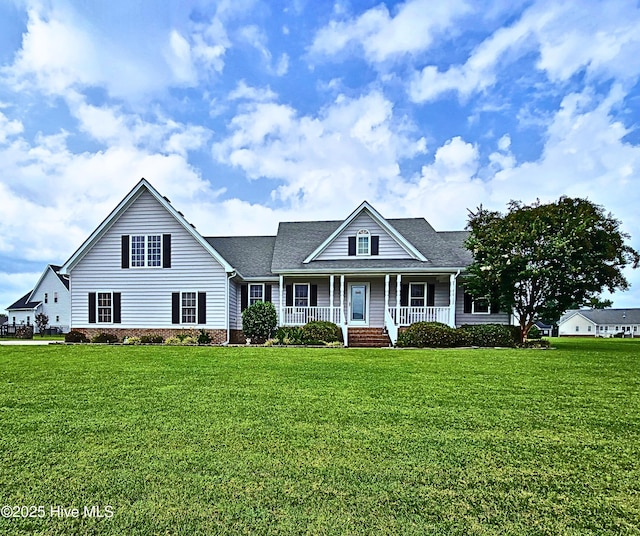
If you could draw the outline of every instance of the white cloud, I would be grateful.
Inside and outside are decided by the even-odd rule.
[[[501,68],[520,59],[526,54],[534,52],[540,55],[535,65],[552,81],[562,83],[584,68],[589,78],[604,79],[634,80],[640,73],[640,35],[637,30],[640,23],[640,8],[627,0],[616,0],[605,3],[591,3],[588,8],[580,4],[538,2],[524,12],[520,18],[511,26],[499,29],[475,48],[464,64],[451,66],[443,72],[433,65],[424,66],[415,76],[409,86],[410,97],[416,102],[434,101],[442,94],[451,91],[456,92],[463,101],[474,93],[483,91],[492,86],[502,74]]]
[[[397,8],[396,12],[392,17],[384,3],[368,10],[356,18],[343,21],[331,21],[329,25],[318,31],[310,48],[311,56],[332,56],[353,45],[361,47],[367,59],[374,63],[382,62],[394,56],[404,54],[414,54],[428,49],[432,44],[435,37],[443,33],[452,26],[457,18],[472,10],[467,2],[459,0],[444,2],[433,2],[429,0],[408,0]]]
[[[425,141],[420,138],[413,139],[402,119],[394,118],[392,104],[376,91],[355,99],[341,96],[316,117],[301,116],[291,107],[276,103],[256,102],[244,105],[229,125],[231,132],[227,139],[214,145],[214,157],[220,161],[241,168],[248,177],[254,179],[265,177],[280,183],[272,193],[273,197],[295,207],[313,210],[328,204],[347,213],[365,198],[376,199],[395,187],[396,181],[401,181],[398,161],[403,158],[417,156],[425,151]]]

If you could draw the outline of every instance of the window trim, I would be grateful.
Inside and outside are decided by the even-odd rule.
[[[371,256],[371,234],[369,230],[365,229],[360,229],[356,234],[356,256],[360,256],[363,257],[367,256]],[[360,238],[366,238],[366,251],[361,252],[360,247]]]
[[[198,325],[198,291],[180,291],[179,313],[180,323],[182,325]],[[193,308],[194,312],[194,321],[184,321],[184,309],[187,308],[183,305],[184,295],[186,294],[193,294],[194,296],[195,305],[188,308]]]
[[[409,290],[408,303],[410,307],[425,307],[427,302],[427,283],[409,283]],[[414,297],[412,294],[412,289],[415,287],[421,287],[423,293],[421,297]],[[414,305],[412,300],[422,300],[422,305]]]
[[[95,293],[95,324],[114,324],[113,320],[114,318],[114,308],[113,291],[103,291],[97,290]],[[99,300],[101,294],[105,295],[109,295],[109,299],[110,305],[109,304],[110,316],[110,321],[101,321],[99,312],[101,308],[106,310],[106,306],[99,307]]]
[[[154,234],[134,234],[128,235],[129,239],[129,269],[154,269],[163,268],[164,243],[163,234]],[[158,244],[157,264],[153,265],[149,265],[149,249],[151,241],[150,238],[157,238]],[[137,264],[140,260],[134,260],[134,238],[141,238],[145,239],[143,241],[142,250],[143,264],[141,265]]]
[[[472,299],[472,308],[471,313],[473,314],[484,315],[490,315],[491,313],[491,303],[488,297],[483,297],[475,299],[477,298]],[[485,311],[476,311],[476,302],[482,301],[480,300],[482,300],[486,301],[487,305],[487,310]]]
[[[265,301],[265,283],[249,283],[247,291],[247,301],[248,307],[256,303]],[[260,298],[252,298],[252,287],[261,287]]]
[[[311,299],[311,291],[310,287],[311,287],[310,283],[293,283],[293,307],[310,307]],[[297,304],[298,297],[296,291],[296,287],[306,287],[306,296],[302,297],[306,300],[306,304]]]

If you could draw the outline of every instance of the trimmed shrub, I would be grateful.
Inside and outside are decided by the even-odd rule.
[[[91,343],[100,343],[104,344],[104,343],[108,344],[117,343],[119,338],[115,335],[106,333],[100,333],[96,335],[91,339]]]
[[[304,344],[303,332],[301,327],[294,326],[290,327],[285,326],[277,329],[275,333],[275,338],[280,345],[300,345]]]
[[[342,342],[342,332],[339,326],[331,322],[325,321],[310,321],[302,327],[302,339],[308,344],[312,341],[316,342],[320,341],[325,343]]]
[[[522,344],[522,348],[531,348],[548,349],[550,346],[550,342],[548,339],[544,339],[534,339],[533,340],[529,339]]]
[[[73,330],[65,334],[65,342],[70,343],[88,343],[88,338],[84,333],[77,331]]]
[[[510,326],[498,324],[482,324],[480,325],[466,325],[459,327],[458,332],[465,333],[469,340],[470,345],[481,347],[514,347],[516,343],[513,332]]]
[[[197,340],[198,345],[207,345],[211,344],[212,339],[210,335],[206,330],[202,329],[201,329],[198,335]]]
[[[172,337],[169,337],[164,341],[166,345],[174,346],[177,345],[182,345],[182,341],[179,337],[175,336],[170,336]]]
[[[141,337],[132,336],[131,337],[127,337],[123,340],[123,344],[128,345],[140,345],[141,343]]]
[[[20,339],[33,339],[34,329],[32,325],[21,325],[16,327],[15,338]]]
[[[246,308],[242,313],[242,329],[246,337],[251,339],[252,343],[263,343],[272,336],[277,325],[277,315],[274,304],[270,302],[257,302]]]
[[[151,334],[147,335],[142,335],[140,338],[140,343],[143,344],[161,344],[164,342],[164,338],[160,335],[156,334]]]
[[[436,322],[419,322],[413,324],[403,331],[398,335],[397,346],[402,347],[418,347],[443,348],[458,346],[458,337],[455,329],[445,324]]]

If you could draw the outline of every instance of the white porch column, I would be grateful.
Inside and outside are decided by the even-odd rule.
[[[283,275],[280,275],[279,278],[279,325],[282,326],[284,321],[283,316]]]
[[[345,276],[341,274],[340,279],[340,318],[341,324],[345,324],[344,303],[344,294],[345,280]]]
[[[400,314],[401,292],[401,274],[397,274],[396,279],[396,325],[400,325]]]
[[[334,317],[334,285],[335,277],[334,275],[330,275],[330,314],[331,322],[334,322],[335,318]]]
[[[457,277],[459,273],[458,271],[456,274],[450,274],[450,294],[449,299],[450,303],[449,308],[449,326],[455,328],[456,326],[455,319],[456,301],[456,297]]]
[[[390,275],[386,273],[385,278],[385,305],[384,303],[385,311],[385,318],[388,313],[389,307],[389,295]]]

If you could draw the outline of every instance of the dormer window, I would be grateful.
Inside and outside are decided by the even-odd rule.
[[[356,239],[357,239],[357,245],[356,254],[359,256],[367,256],[371,254],[371,237],[369,231],[364,229],[358,231]]]

